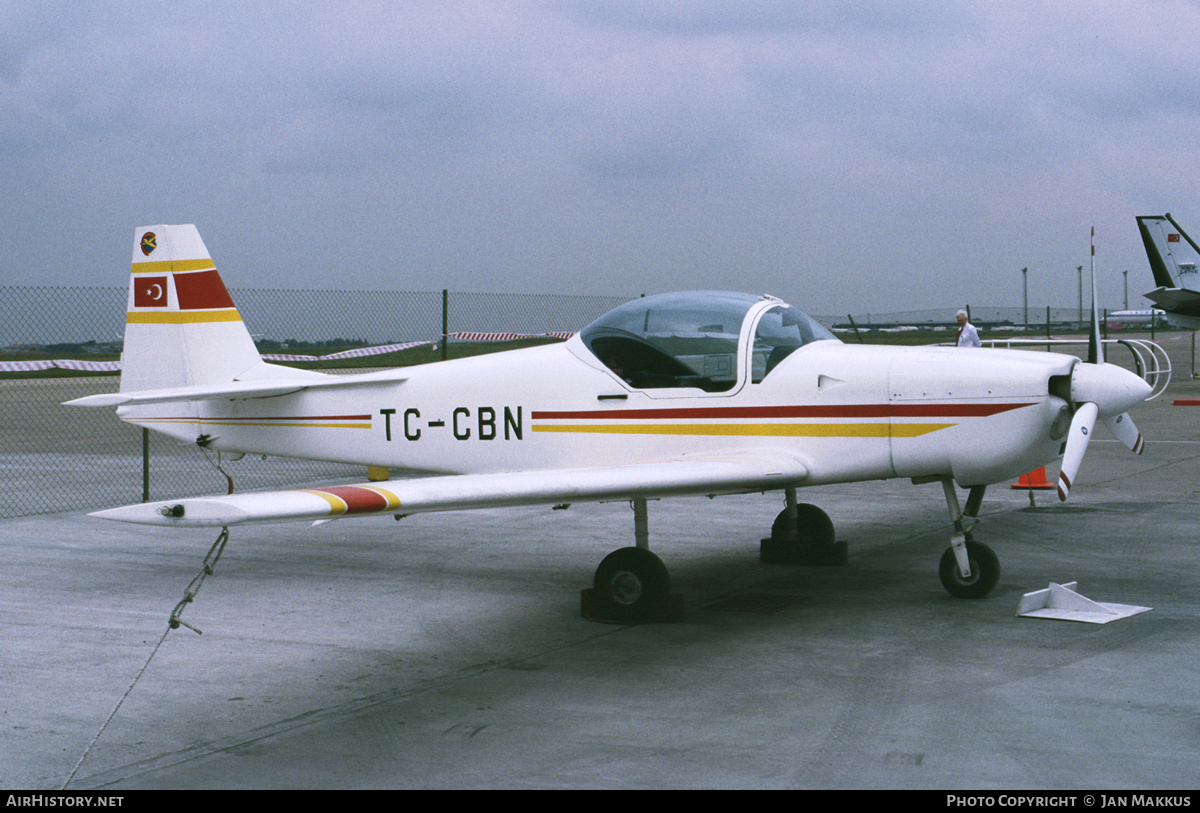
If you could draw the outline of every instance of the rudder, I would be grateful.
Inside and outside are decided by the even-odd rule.
[[[121,392],[227,382],[263,362],[194,224],[139,227],[135,229],[120,387]]]

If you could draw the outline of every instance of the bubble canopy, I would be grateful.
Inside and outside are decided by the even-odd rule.
[[[695,388],[709,392],[728,392],[737,385],[743,367],[749,364],[751,382],[760,383],[782,359],[803,345],[819,340],[838,340],[815,320],[779,300],[736,292],[700,291],[656,295],[635,300],[610,311],[581,331],[581,338],[591,352],[630,385],[638,389]],[[740,347],[744,335],[747,347]]]

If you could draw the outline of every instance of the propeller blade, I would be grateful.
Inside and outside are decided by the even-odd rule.
[[[1080,404],[1073,417],[1067,439],[1058,481],[1057,491],[1060,501],[1066,500],[1081,464],[1098,415],[1098,407],[1092,402]]]
[[[1105,424],[1116,438],[1137,455],[1143,454],[1145,442],[1140,432],[1134,424],[1128,413],[1123,413],[1114,417],[1103,418]]]

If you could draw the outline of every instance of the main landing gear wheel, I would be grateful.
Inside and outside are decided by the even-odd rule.
[[[815,505],[807,504],[797,504],[796,539],[801,545],[833,545],[835,533],[833,523],[827,514]],[[772,526],[771,535],[773,539],[783,539],[787,537],[788,524],[787,511],[785,508],[775,519]]]
[[[1000,576],[1000,564],[997,556],[987,545],[967,540],[966,545],[971,574],[967,577],[962,576],[953,547],[947,548],[940,561],[939,574],[942,584],[951,595],[957,598],[982,598],[988,595],[997,584]]]
[[[764,563],[775,564],[842,565],[847,561],[847,545],[836,541],[834,526],[828,515],[814,504],[797,504],[794,535],[789,533],[788,513],[785,508],[773,522],[770,539],[761,540],[760,557]]]
[[[602,616],[624,623],[636,623],[648,620],[664,607],[670,590],[669,574],[661,559],[650,551],[635,547],[617,549],[602,560],[594,575],[594,596]]]

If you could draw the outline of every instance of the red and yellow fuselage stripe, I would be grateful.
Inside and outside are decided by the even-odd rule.
[[[824,406],[800,405],[783,406],[671,408],[568,411],[536,411],[532,413],[534,432],[557,433],[807,437],[917,437],[958,425],[963,419],[990,416],[1031,405],[1027,403],[974,403],[940,404],[889,403]]]
[[[347,429],[370,429],[372,425],[371,415],[336,415],[334,416],[307,416],[285,417],[281,416],[261,417],[227,418],[187,417],[155,418],[137,417],[136,423],[194,423],[201,422],[207,425],[222,426],[266,427],[334,428]]]

